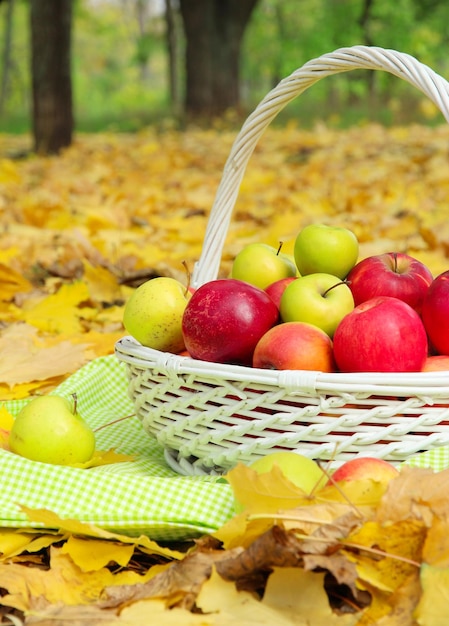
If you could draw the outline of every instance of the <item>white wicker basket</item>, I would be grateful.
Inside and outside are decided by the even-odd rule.
[[[145,430],[165,447],[167,462],[181,474],[224,473],[239,461],[249,462],[274,450],[290,448],[314,459],[329,460],[336,466],[358,454],[376,456],[397,464],[418,452],[449,444],[449,372],[401,374],[382,373],[354,374],[264,370],[205,362],[145,348],[128,336],[116,343],[116,357],[127,363],[130,383],[129,392]],[[265,97],[244,124],[231,149],[208,221],[201,256],[195,267],[192,284],[197,287],[217,277],[223,248],[233,209],[246,166],[260,136],[279,111],[291,100],[323,77],[355,69],[384,70],[412,84],[431,99],[449,122],[449,83],[429,68],[407,54],[375,47],[356,46],[337,50],[310,61],[283,80]]]

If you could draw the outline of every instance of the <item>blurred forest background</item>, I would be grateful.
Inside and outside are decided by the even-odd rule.
[[[449,76],[449,2],[443,0],[247,0],[0,0],[0,132],[45,134],[34,145],[42,152],[54,152],[71,142],[73,132],[118,131],[136,131],[150,124],[183,126],[193,120],[202,124],[240,122],[274,84],[308,60],[339,47],[361,44],[392,48],[411,54],[444,76]],[[318,119],[342,128],[366,120],[390,124],[442,122],[439,112],[412,87],[383,72],[350,72],[321,82],[289,106],[278,122],[294,115],[302,127],[311,129]],[[61,114],[56,138],[48,139],[48,123],[55,123],[57,110]]]

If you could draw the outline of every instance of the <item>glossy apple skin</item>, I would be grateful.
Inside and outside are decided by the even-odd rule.
[[[10,451],[34,461],[60,465],[71,465],[79,463],[84,463],[90,460],[95,450],[95,435],[88,424],[82,418],[78,412],[74,412],[73,402],[63,397],[49,395],[34,398],[28,404],[24,406],[15,419],[9,438]]]
[[[272,283],[265,288],[265,292],[269,295],[279,309],[280,305],[281,298],[287,286],[297,278],[293,276],[291,276],[276,281]]]
[[[313,325],[301,322],[286,322],[272,328],[263,335],[256,346],[253,357],[253,367],[265,369],[289,370],[310,370],[326,372],[335,372],[335,364],[333,354],[332,340],[324,331]]]
[[[300,321],[315,325],[322,329],[332,338],[336,328],[342,318],[354,308],[353,296],[348,286],[335,276],[323,273],[317,273],[299,277],[287,286],[281,298],[280,309],[280,314],[282,322]]]
[[[379,296],[389,296],[398,298],[404,301],[420,313],[424,298],[433,279],[432,273],[422,262],[404,253],[391,252],[368,257],[362,260],[354,266],[347,276],[347,280],[354,297],[355,306],[372,298]]]
[[[431,344],[437,353],[443,355],[449,355],[449,270],[444,272],[435,278],[430,287],[423,302],[421,314]]]
[[[421,371],[428,353],[427,335],[421,318],[410,306],[401,300],[385,296],[371,299],[359,305],[343,319],[337,328],[333,339],[334,355],[338,369],[343,372],[417,372]]]
[[[341,279],[345,278],[357,261],[359,252],[358,240],[353,232],[346,228],[331,226],[324,224],[309,224],[298,233],[294,245],[294,256],[297,268],[301,276],[314,273],[326,273],[334,275]]]
[[[386,460],[373,457],[363,457],[359,456],[347,461],[335,470],[329,483],[365,479],[370,479],[385,483],[399,475],[399,470]]]
[[[123,315],[123,324],[128,333],[143,345],[157,350],[178,353],[185,348],[182,333],[182,318],[186,305],[192,294],[191,290],[186,288],[176,279],[169,277],[159,277],[149,280],[137,287],[126,303]]]
[[[199,287],[192,296],[184,312],[182,323],[182,328],[186,349],[193,358],[212,362],[251,365],[254,348],[261,337],[280,320],[277,307],[265,291],[240,280],[229,278],[213,280]]]
[[[233,262],[231,273],[231,278],[245,281],[258,287],[264,289],[273,282],[291,276],[295,276],[297,272],[296,264],[287,256],[277,251],[274,247],[261,243],[253,243],[247,245],[238,253]]]

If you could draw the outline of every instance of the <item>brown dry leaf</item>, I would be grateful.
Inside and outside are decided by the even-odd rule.
[[[381,524],[409,519],[421,520],[430,527],[435,516],[441,519],[449,514],[449,503],[447,487],[449,479],[449,469],[438,472],[428,469],[403,467],[398,477],[391,481],[377,511],[377,519]]]
[[[425,542],[423,547],[422,558],[423,563],[441,568],[445,568],[449,567],[449,518],[446,516],[442,517],[434,517],[431,525],[428,530]]]
[[[89,604],[98,600],[106,588],[114,585],[133,584],[140,582],[146,579],[147,574],[143,576],[130,570],[125,570],[113,573],[106,567],[92,571],[84,571],[75,564],[69,555],[63,553],[61,549],[51,546],[50,551],[50,565],[48,569],[44,569],[33,567],[26,567],[13,563],[0,563],[0,577],[5,594],[2,598],[2,603],[19,610],[32,612],[36,601],[43,596],[48,604],[57,604],[62,603],[68,605]]]
[[[3,331],[0,337],[0,379],[4,385],[10,386],[37,381],[42,381],[66,374],[72,373],[86,362],[85,350],[88,346],[82,343],[74,344],[68,340],[62,340],[54,345],[47,346],[45,339],[39,337],[37,329],[30,325],[22,323],[12,325]]]

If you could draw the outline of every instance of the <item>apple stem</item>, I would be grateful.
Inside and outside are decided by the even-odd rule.
[[[101,425],[93,430],[93,432],[97,432],[107,427],[115,424],[132,417],[135,417],[136,413],[134,413],[120,418],[118,418],[105,424]]]
[[[398,273],[397,260],[397,253],[395,252],[393,252],[394,266],[393,271],[396,273]]]
[[[283,246],[284,241],[280,241],[279,244],[276,254],[278,256],[280,253]]]
[[[185,260],[184,261],[183,259],[182,264],[184,267],[186,273],[187,283],[186,288],[184,293],[185,297],[188,293],[191,282],[191,273]]]
[[[345,280],[342,281],[337,283],[333,285],[327,289],[325,291],[322,295],[324,297],[332,290],[336,287],[342,285],[348,285],[348,282]]]
[[[75,415],[77,411],[77,406],[78,402],[77,395],[75,392],[71,394],[73,399],[73,414]]]

